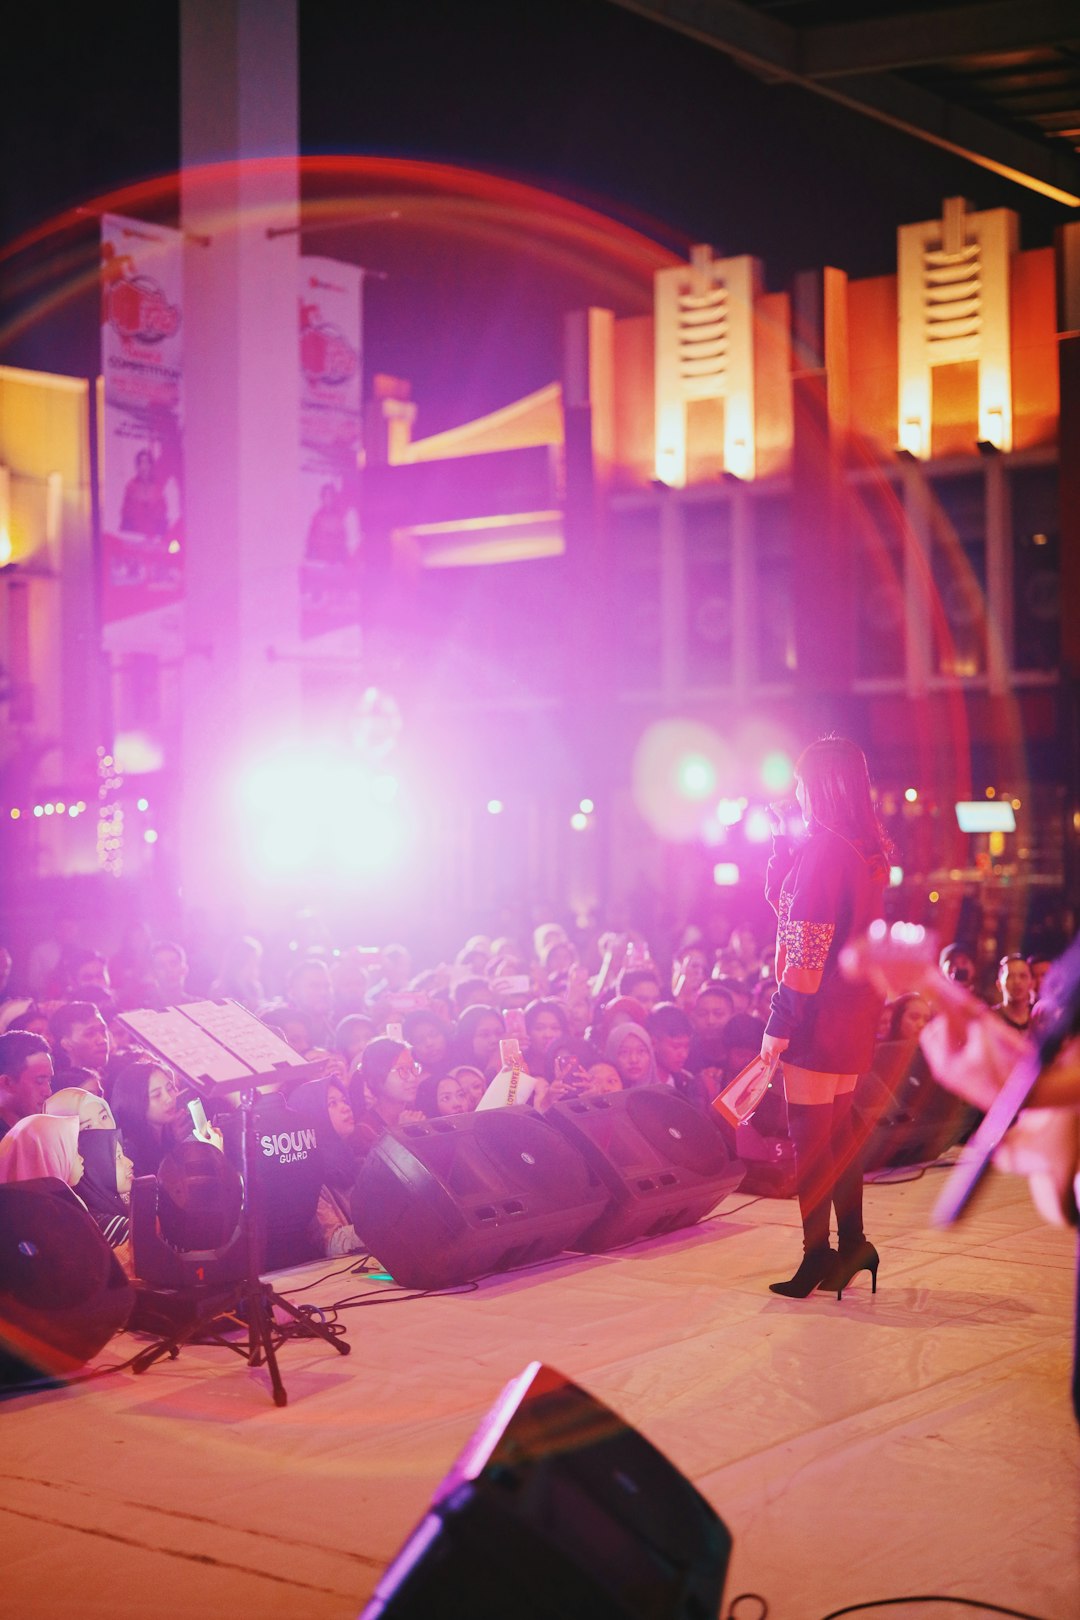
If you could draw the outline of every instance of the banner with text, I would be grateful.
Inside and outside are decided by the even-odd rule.
[[[300,571],[301,634],[307,638],[359,622],[361,598],[361,554],[358,506],[358,469],[361,446],[361,312],[362,272],[358,267],[323,258],[301,257],[299,309],[300,415],[300,486],[306,527]]]
[[[135,650],[141,622],[151,650],[159,650],[163,609],[175,608],[183,593],[184,526],[183,497],[183,355],[182,237],[179,231],[107,214],[102,219],[101,262],[101,358],[104,387],[101,446],[102,612],[107,641]],[[110,628],[124,625],[124,632],[110,635]]]

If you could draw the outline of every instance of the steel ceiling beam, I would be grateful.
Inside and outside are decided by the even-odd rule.
[[[829,27],[832,43],[828,51],[822,43],[817,58],[834,62],[830,77],[819,77],[807,66],[814,57],[816,29],[791,27],[737,0],[612,0],[620,6],[720,50],[767,80],[797,84],[960,156],[1036,192],[1073,207],[1080,207],[1080,164],[1070,154],[1030,138],[890,72],[856,71],[854,35],[850,34],[843,70],[838,35],[873,25],[861,23]],[[1015,49],[1019,14],[1026,9],[1046,28],[1052,6],[1032,0],[1025,6],[991,2],[985,6],[963,7],[963,13],[1000,12],[998,29],[1005,30],[1005,11],[1009,11],[1010,49]],[[929,12],[906,18],[906,25],[915,35],[941,14]],[[1076,34],[1075,5],[1070,6],[1065,38]],[[982,54],[986,53],[986,36],[981,37]]]
[[[1050,49],[1080,42],[1080,7],[1075,0],[988,0],[984,3],[940,10],[865,19],[845,24],[820,25],[800,30],[803,73],[814,78],[865,72],[877,73],[944,62],[952,59],[1018,51]]]

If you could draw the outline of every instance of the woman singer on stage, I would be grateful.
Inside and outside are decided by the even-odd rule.
[[[817,1287],[841,1292],[859,1270],[870,1270],[875,1292],[879,1257],[862,1230],[862,1170],[852,1111],[856,1076],[870,1065],[883,998],[871,984],[850,981],[840,973],[839,955],[848,940],[862,934],[880,915],[888,871],[887,841],[873,806],[866,760],[858,745],[845,739],[828,737],[809,744],[795,765],[796,795],[808,832],[806,840],[789,841],[781,812],[771,809],[775,837],[766,880],[766,895],[778,916],[775,993],[761,1051],[767,1061],[781,1060],[794,1153],[805,1256],[792,1278],[769,1286],[786,1297],[805,1298]],[[829,1247],[830,1205],[837,1211],[838,1252]]]

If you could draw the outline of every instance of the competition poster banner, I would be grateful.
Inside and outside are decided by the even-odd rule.
[[[102,610],[105,627],[153,613],[147,627],[160,621],[160,611],[179,602],[183,589],[183,497],[182,238],[178,231],[106,214],[102,219],[101,262],[101,331],[104,402],[102,433]]]
[[[301,636],[312,637],[359,622],[361,602],[361,554],[358,509],[358,468],[361,445],[361,269],[317,256],[300,258],[299,335],[300,391],[300,490],[305,529],[300,575]]]

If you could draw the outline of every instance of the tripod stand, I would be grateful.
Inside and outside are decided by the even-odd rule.
[[[132,1220],[135,1254],[141,1277],[166,1286],[178,1283],[177,1292],[185,1294],[196,1307],[195,1316],[180,1330],[162,1336],[135,1357],[130,1366],[139,1375],[167,1354],[174,1360],[183,1346],[193,1339],[219,1344],[245,1359],[249,1367],[267,1365],[275,1406],[285,1406],[288,1398],[275,1353],[285,1334],[275,1328],[274,1309],[286,1312],[300,1337],[320,1338],[342,1355],[350,1354],[351,1345],[327,1325],[315,1321],[260,1278],[258,1184],[252,1171],[256,1091],[245,1091],[240,1099],[242,1204],[238,1233],[224,1250],[209,1255],[187,1256],[171,1248],[156,1234],[156,1178],[139,1178],[132,1187]],[[247,1346],[232,1341],[218,1324],[223,1315],[240,1311],[247,1326]]]

